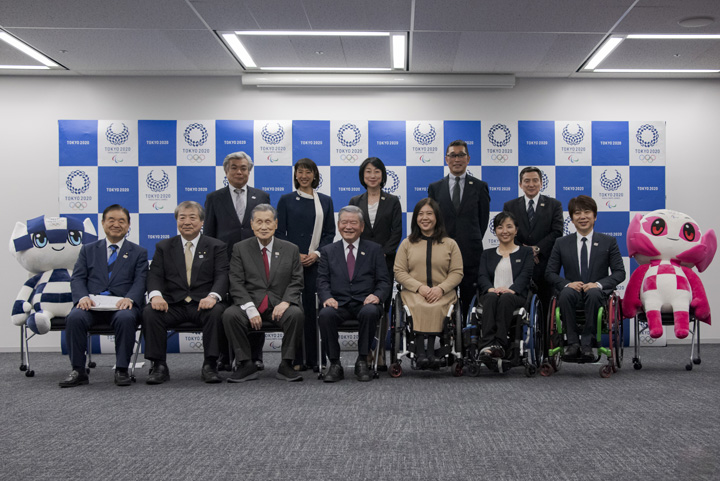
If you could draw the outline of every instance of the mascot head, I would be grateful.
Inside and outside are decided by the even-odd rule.
[[[637,214],[632,220],[628,228],[627,237],[628,255],[635,258],[639,264],[646,264],[653,260],[668,260],[677,262],[687,267],[696,267],[701,272],[705,270],[712,261],[716,251],[717,243],[716,235],[712,229],[703,233],[697,223],[690,216],[676,211],[661,209],[649,213],[645,215]]]
[[[97,240],[96,232],[89,217],[83,222],[73,218],[41,216],[28,220],[26,225],[18,221],[11,237],[9,246],[10,252],[14,254],[18,261],[25,269],[34,274],[55,269],[73,269],[82,244]]]

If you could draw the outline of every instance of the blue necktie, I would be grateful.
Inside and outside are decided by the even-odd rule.
[[[114,244],[112,244],[111,246],[110,244],[111,253],[108,259],[108,274],[110,278],[112,275],[112,270],[117,257],[118,246]]]
[[[587,237],[582,237],[582,243],[580,259],[581,269],[581,279],[583,283],[589,282],[588,256],[587,241]]]

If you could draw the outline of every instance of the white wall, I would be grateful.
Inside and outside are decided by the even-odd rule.
[[[720,133],[720,86],[716,80],[623,80],[519,79],[515,88],[507,90],[442,90],[318,89],[291,90],[242,88],[238,78],[145,78],[9,77],[0,77],[0,161],[5,174],[0,179],[5,207],[0,214],[0,240],[8,241],[15,223],[43,214],[57,214],[58,119],[182,119],[199,118],[222,119],[356,119],[389,120],[407,119],[508,120],[667,120],[667,207],[691,214],[703,228],[720,228],[711,197],[717,187],[718,137]],[[6,309],[6,318],[0,324],[0,351],[19,350],[19,332],[9,319],[13,301],[27,274],[8,252],[0,257],[0,309]],[[720,313],[720,299],[713,297],[720,287],[720,263],[719,259],[701,276],[711,301],[712,312]],[[59,349],[59,334],[51,333],[33,340],[34,348]],[[703,339],[720,341],[720,326],[703,330]]]

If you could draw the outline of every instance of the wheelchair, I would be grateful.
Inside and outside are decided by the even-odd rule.
[[[417,363],[418,357],[416,349],[418,341],[423,341],[424,334],[414,332],[412,314],[407,306],[402,302],[401,293],[402,287],[397,283],[397,292],[392,302],[390,326],[390,364],[388,370],[391,377],[396,378],[403,374],[402,358],[407,357],[413,370],[424,369],[437,370],[441,368],[450,368],[454,365],[452,372],[454,376],[461,376],[463,371],[462,328],[462,312],[459,289],[456,288],[457,301],[448,310],[447,314],[443,320],[443,330],[437,334],[441,345],[433,351],[438,364],[423,369]]]
[[[540,368],[541,375],[548,377],[559,370],[563,362],[582,364],[599,362],[604,355],[608,362],[600,367],[599,373],[602,378],[607,378],[618,371],[622,365],[624,348],[623,343],[623,320],[620,298],[614,290],[609,297],[604,300],[597,314],[597,331],[592,343],[592,347],[597,349],[594,359],[570,358],[564,357],[564,349],[567,344],[567,335],[561,319],[558,297],[556,294],[551,300],[546,329],[546,336],[545,357]],[[576,319],[579,333],[585,321],[584,307],[579,305],[576,311]],[[603,346],[603,335],[607,336],[607,347]]]
[[[700,322],[695,315],[694,309],[691,308],[689,314],[690,321],[691,345],[690,361],[685,366],[686,370],[691,371],[694,365],[701,365],[700,350]],[[634,341],[635,345],[634,350],[634,356],[632,360],[634,369],[638,370],[642,369],[642,363],[640,359],[640,337],[642,333],[649,330],[647,323],[646,313],[640,309],[634,319]],[[663,326],[674,326],[674,317],[672,312],[661,312],[661,321]],[[641,323],[645,323],[642,328]]]
[[[543,361],[543,322],[542,305],[537,294],[537,288],[533,281],[524,306],[517,309],[513,312],[513,318],[509,331],[509,347],[503,359],[493,359],[489,362],[485,362],[481,359],[479,341],[482,331],[482,322],[483,308],[480,302],[480,291],[473,297],[472,307],[468,313],[465,325],[463,329],[463,342],[466,347],[463,361],[465,373],[474,377],[478,376],[484,363],[492,372],[505,373],[514,367],[523,366],[527,377],[535,376]]]

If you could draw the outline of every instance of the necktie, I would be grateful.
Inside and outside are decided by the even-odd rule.
[[[452,194],[452,202],[457,212],[458,209],[459,210],[461,200],[460,185],[461,178],[459,177],[455,177],[455,183]]]
[[[244,196],[242,195],[244,188],[239,189],[235,188],[234,191],[236,195],[235,202],[235,208],[240,222],[242,225],[246,208]]]
[[[186,273],[187,282],[189,288],[191,281],[191,274],[192,268],[193,256],[191,248],[193,242],[187,241],[185,245],[185,249],[184,253],[185,257]],[[192,299],[189,295],[185,299],[186,302],[190,302]]]
[[[581,269],[581,280],[586,284],[589,280],[588,257],[587,238],[585,237],[582,238],[582,243],[580,259]]]
[[[110,244],[111,253],[108,259],[108,273],[109,279],[112,275],[112,270],[117,257],[118,246],[114,244],[112,244],[111,246]]]
[[[534,199],[531,199],[528,205],[527,214],[530,226],[532,229],[533,225],[535,216],[534,202]]]
[[[347,264],[349,279],[352,280],[354,272],[355,264],[355,257],[353,253],[353,248],[355,247],[351,244],[349,244],[348,247]]]
[[[264,266],[266,277],[269,281],[269,261],[267,255],[267,248],[263,247],[262,249],[262,253]],[[260,314],[264,313],[267,309],[269,304],[268,295],[266,294],[261,303],[258,309]]]

